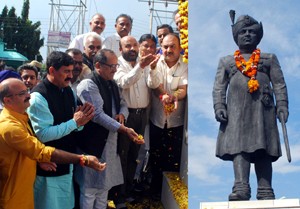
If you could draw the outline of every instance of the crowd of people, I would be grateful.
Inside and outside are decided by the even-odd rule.
[[[120,14],[116,19],[115,25],[116,33],[105,38],[100,34],[106,29],[105,17],[101,14],[95,14],[90,21],[90,32],[76,36],[66,51],[54,51],[49,54],[46,61],[46,76],[41,76],[41,63],[34,61],[20,66],[16,71],[4,69],[0,71],[0,101],[2,105],[0,119],[0,202],[1,208],[9,209],[13,208],[44,209],[88,208],[106,209],[108,199],[113,200],[117,209],[126,208],[126,204],[135,200],[134,189],[141,181],[140,175],[142,161],[150,154],[148,166],[151,178],[143,188],[148,190],[154,201],[160,200],[162,189],[162,177],[164,171],[179,172],[184,128],[185,109],[187,92],[187,64],[182,61],[180,39],[171,26],[166,24],[157,27],[157,34],[144,34],[138,39],[130,35],[134,20],[127,14]]]

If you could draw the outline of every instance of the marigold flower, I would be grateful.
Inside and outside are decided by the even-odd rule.
[[[257,73],[257,69],[258,63],[260,59],[260,49],[255,49],[252,53],[248,61],[245,61],[245,60],[242,55],[241,56],[240,50],[236,50],[234,54],[234,57],[237,68],[245,75],[251,79],[248,82],[248,88],[250,93],[252,93],[257,90],[258,90],[259,86],[259,84],[255,77]]]
[[[178,8],[180,16],[181,27],[180,31],[181,47],[184,51],[183,60],[183,62],[187,63],[188,61],[188,0],[179,0],[178,3]]]

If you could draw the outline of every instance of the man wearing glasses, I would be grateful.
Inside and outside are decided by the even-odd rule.
[[[25,111],[29,106],[30,95],[27,88],[21,80],[14,78],[9,78],[0,83],[0,102],[4,104],[4,108],[0,115],[0,190],[0,207],[7,209],[15,208],[32,209],[34,208],[33,186],[36,174],[36,162],[54,162],[62,164],[67,163],[72,163],[76,164],[80,162],[84,165],[100,171],[105,169],[105,164],[100,163],[96,157],[92,156],[83,156],[66,152],[43,144],[37,139],[28,122],[28,116]]]
[[[97,33],[93,32],[90,32],[84,37],[83,41],[84,45],[83,62],[84,64],[88,66],[91,71],[94,71],[93,60],[93,59],[96,54],[102,47],[102,41],[100,37]]]
[[[83,133],[86,139],[80,140],[79,147],[84,153],[93,153],[103,161],[108,162],[104,173],[94,172],[90,169],[80,168],[76,169],[75,177],[80,187],[80,208],[97,208],[106,209],[107,203],[108,191],[115,186],[123,183],[123,178],[121,164],[119,156],[117,152],[117,146],[118,132],[127,135],[127,137],[136,143],[143,144],[145,140],[138,140],[138,134],[131,128],[125,127],[124,122],[128,115],[128,110],[125,102],[119,94],[119,90],[116,84],[113,80],[114,75],[119,65],[118,60],[114,52],[108,49],[102,49],[94,56],[94,63],[95,71],[93,71],[89,78],[82,80],[77,87],[77,94],[79,98],[83,103],[88,102],[93,104],[95,108],[95,115],[92,120],[84,128]]]

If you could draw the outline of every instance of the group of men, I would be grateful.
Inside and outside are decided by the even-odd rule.
[[[105,28],[105,18],[100,14],[95,14],[90,21],[90,32],[75,37],[66,52],[53,51],[47,58],[46,66],[47,74],[36,86],[33,81],[37,76],[34,66],[32,72],[28,66],[20,69],[24,83],[12,78],[7,79],[0,84],[0,98],[5,110],[0,117],[1,136],[0,149],[10,147],[14,154],[31,163],[31,168],[25,168],[19,158],[0,167],[17,167],[23,174],[30,169],[30,180],[27,188],[34,189],[34,208],[40,209],[55,208],[106,208],[109,191],[112,195],[117,208],[126,208],[126,202],[132,189],[140,145],[144,143],[145,126],[150,123],[150,148],[152,176],[151,191],[157,196],[161,194],[162,171],[179,171],[184,119],[184,108],[187,91],[187,64],[182,62],[179,37],[170,30],[168,35],[164,33],[160,43],[161,54],[157,53],[157,41],[153,34],[143,34],[138,41],[130,35],[133,19],[128,15],[122,14],[117,17],[115,25],[116,33],[104,39],[101,34]],[[4,174],[1,170],[0,204],[7,208],[16,208],[10,205],[23,204],[23,200],[18,202],[12,192],[18,190],[11,177],[13,175],[19,182],[23,177],[8,169]],[[1,127],[12,124],[16,119],[22,126],[27,141],[23,142],[20,134],[20,143],[34,143],[35,147],[26,145],[23,149],[17,148],[13,142],[8,143],[8,139],[15,139],[14,133]],[[80,197],[79,206],[74,204],[75,200],[73,184],[73,179],[79,185]],[[82,155],[66,154],[58,157],[54,155],[58,149]],[[32,197],[26,200],[29,208],[33,208]],[[0,159],[7,159],[10,155],[1,152]],[[166,112],[167,105],[173,105],[173,108]],[[7,122],[9,113],[13,118]],[[35,160],[39,162],[35,170]],[[14,116],[15,112],[22,115]]]

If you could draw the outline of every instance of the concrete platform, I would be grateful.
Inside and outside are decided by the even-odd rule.
[[[279,199],[277,200],[264,200],[244,201],[240,201],[220,202],[204,202],[200,203],[200,209],[270,209],[274,208],[279,209],[298,208],[300,209],[300,200],[298,199]]]

